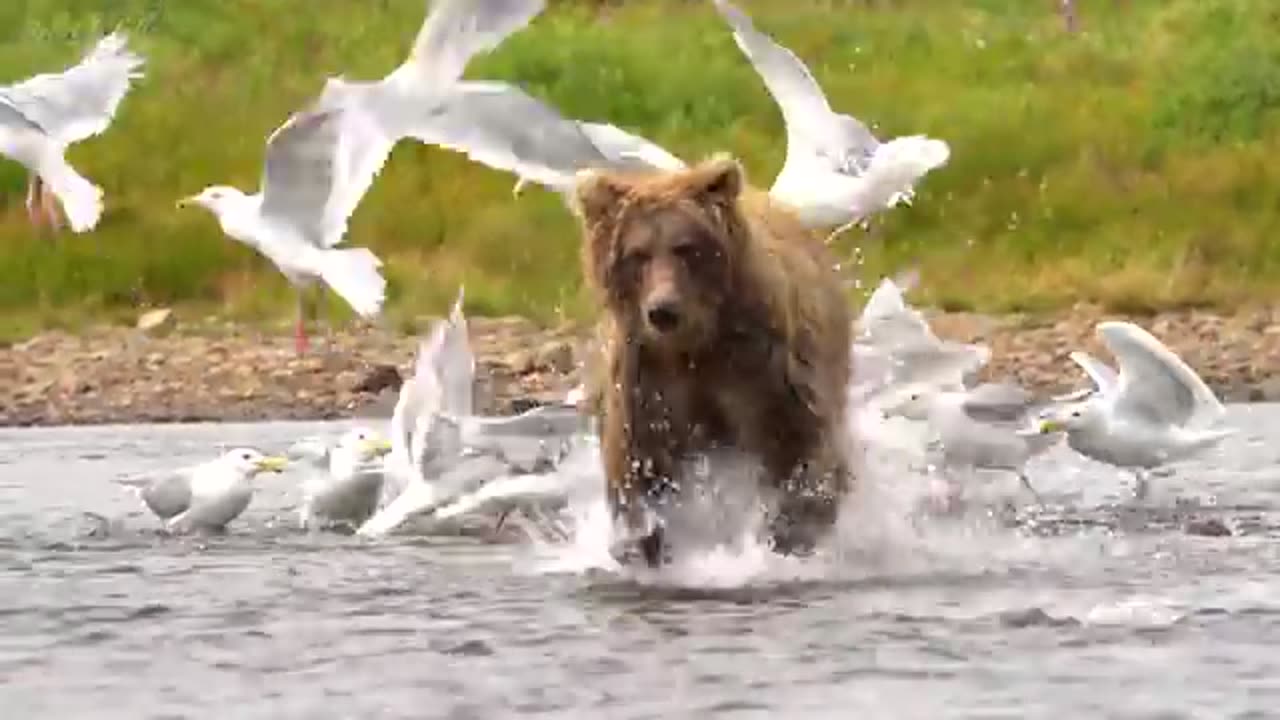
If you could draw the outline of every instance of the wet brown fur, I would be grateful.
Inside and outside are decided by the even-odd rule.
[[[773,534],[779,550],[811,545],[815,535],[835,521],[835,505],[849,488],[845,407],[850,371],[852,315],[826,246],[764,192],[748,187],[739,163],[719,155],[685,171],[644,175],[590,174],[579,184],[575,203],[584,228],[582,260],[585,278],[605,308],[600,326],[601,361],[589,388],[591,406],[601,415],[602,451],[610,498],[616,512],[625,512],[632,527],[639,530],[642,500],[659,497],[685,454],[724,446],[744,450],[761,459],[770,489],[778,491],[779,515]],[[662,334],[645,321],[646,301],[674,297],[684,319],[681,332]],[[644,551],[651,565],[657,563],[652,545]],[[661,546],[661,537],[641,541]]]

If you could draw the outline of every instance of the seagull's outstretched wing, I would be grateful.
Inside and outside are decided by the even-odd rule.
[[[1097,392],[1107,397],[1117,389],[1119,382],[1119,376],[1111,367],[1084,351],[1072,351],[1069,355],[1070,359],[1080,366],[1093,383]],[[1096,390],[1085,389],[1080,397],[1090,394]],[[1076,393],[1065,396],[1076,400]]]
[[[855,176],[866,168],[870,155],[880,143],[865,125],[853,117],[833,112],[821,88],[802,61],[791,51],[757,30],[747,15],[727,0],[715,0],[716,7],[732,28],[736,43],[755,68],[783,115],[786,131],[787,164],[820,162],[829,169]]]
[[[300,230],[305,238],[317,247],[330,248],[341,242],[345,234],[348,219],[386,160],[394,143],[381,132],[366,114],[336,102],[321,100],[294,114],[267,139],[262,190],[262,216],[276,219]]]
[[[677,171],[687,168],[686,163],[655,143],[621,129],[611,124],[591,122],[577,122],[581,129],[591,140],[594,145],[607,157],[618,161],[637,160],[655,169]]]
[[[509,36],[525,27],[545,9],[545,0],[438,0],[429,6],[428,13],[401,72],[411,72],[414,81],[426,87],[440,87],[455,82],[461,78],[469,61],[474,55],[494,49]]]
[[[126,38],[123,33],[113,32],[100,40],[78,64],[60,73],[42,73],[17,84],[0,89],[0,103],[9,105],[62,147],[101,133],[107,128],[134,79],[142,77],[142,58],[126,48]]]
[[[330,200],[337,180],[339,139],[344,112],[340,107],[311,107],[295,113],[268,137],[266,146],[264,170],[261,187],[262,200],[261,211],[263,216],[298,229],[308,241],[319,247],[324,236],[324,211]]]
[[[1203,381],[1186,363],[1147,331],[1132,323],[1120,321],[1104,321],[1097,325],[1096,332],[1115,356],[1119,366],[1119,383],[1115,404],[1117,414],[1135,416],[1162,424],[1177,425],[1204,425],[1215,421],[1224,414],[1225,408]]]
[[[458,417],[468,417],[472,415],[473,407],[476,362],[469,340],[468,327],[463,312],[464,290],[461,285],[448,317],[440,332],[438,365],[443,393],[443,412]]]
[[[435,101],[423,107],[404,108],[406,115],[396,123],[406,134],[426,143],[464,153],[473,160],[492,168],[513,173],[557,191],[566,192],[575,185],[577,172],[588,169],[653,170],[653,166],[642,157],[611,157],[600,149],[581,123],[567,119],[545,103],[514,86],[499,82],[465,82],[452,87]],[[647,157],[652,153],[638,153]]]

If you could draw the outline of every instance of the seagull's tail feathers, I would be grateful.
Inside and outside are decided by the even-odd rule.
[[[73,231],[83,233],[95,227],[101,216],[103,209],[103,190],[76,172],[60,155],[51,154],[39,167],[38,175],[50,188],[59,200]]]
[[[914,184],[926,173],[943,165],[949,160],[950,151],[948,143],[923,136],[908,136],[893,139],[878,147],[863,178],[868,187],[878,199],[883,195],[883,206],[891,206],[904,197],[911,197]]]
[[[365,318],[372,318],[379,313],[385,298],[386,282],[379,272],[382,262],[374,253],[365,248],[341,248],[321,251],[319,274],[322,280],[348,303],[356,313]]]

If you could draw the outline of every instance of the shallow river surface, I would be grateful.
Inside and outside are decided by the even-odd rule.
[[[297,478],[290,473],[262,478],[253,503],[223,537],[169,537],[114,476],[209,458],[225,445],[248,444],[277,453],[302,434],[334,431],[343,422],[0,430],[0,704],[5,718],[235,718],[804,718],[1280,718],[1280,407],[1232,406],[1228,420],[1241,431],[1216,450],[1152,481],[1152,495],[1140,505],[1127,497],[1127,476],[1057,448],[1029,468],[1047,503],[1001,521],[936,521],[901,537],[883,537],[875,560],[851,551],[822,570],[705,588],[654,586],[603,572],[549,571],[532,563],[528,545],[463,538],[394,537],[378,540],[297,530],[292,520]],[[1219,519],[1234,535],[1216,538],[1186,531],[1189,522]]]

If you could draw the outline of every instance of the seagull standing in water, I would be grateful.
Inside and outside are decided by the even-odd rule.
[[[943,467],[987,471],[1002,471],[1015,474],[1023,486],[1039,501],[1040,497],[1025,473],[1025,466],[1030,459],[1046,451],[1062,439],[1060,434],[1030,434],[1023,432],[1030,427],[1038,406],[1031,395],[1022,388],[1008,383],[986,383],[970,389],[956,389],[928,384],[916,384],[904,389],[898,401],[885,408],[885,414],[927,423],[935,435],[940,448]],[[960,488],[952,481],[951,488],[954,494]]]
[[[1045,433],[1065,431],[1069,447],[1088,458],[1130,470],[1136,477],[1135,497],[1145,498],[1148,491],[1147,471],[1205,451],[1236,432],[1234,428],[1215,427],[1226,412],[1223,405],[1201,378],[1181,359],[1147,331],[1130,322],[1106,321],[1097,324],[1096,333],[1119,362],[1118,372],[1084,351],[1071,352],[1070,358],[1084,369],[1097,391],[1084,399],[1041,412],[1038,430]]]
[[[145,505],[164,522],[166,529],[172,532],[199,530],[220,531],[247,508],[254,494],[253,477],[262,472],[282,472],[288,461],[284,457],[266,456],[252,448],[233,448],[216,459],[197,465],[167,472],[120,479],[119,483],[135,490]]]
[[[951,151],[945,142],[919,135],[896,138],[882,144],[862,122],[850,116],[834,112],[820,86],[795,54],[755,29],[748,16],[727,0],[715,0],[716,8],[732,28],[736,44],[753,65],[781,110],[786,128],[786,159],[769,195],[794,207],[805,224],[814,228],[837,227],[831,238],[866,220],[875,213],[901,203],[910,204],[914,196],[914,186],[924,174],[947,163]]]
[[[114,117],[133,80],[142,77],[142,58],[126,48],[126,36],[114,31],[102,38],[84,57],[80,63],[60,73],[42,73],[17,84],[0,87],[0,153],[21,163],[30,173],[26,205],[31,224],[39,226],[42,215],[56,231],[61,222],[52,198],[56,196],[73,232],[82,233],[95,227],[103,213],[102,190],[77,172],[67,163],[64,154],[69,145],[104,132]]]
[[[344,432],[332,447],[317,438],[308,438],[295,443],[286,454],[292,458],[309,460],[314,467],[303,484],[303,504],[298,512],[301,527],[347,525],[353,530],[374,514],[378,508],[385,483],[385,468],[381,459],[391,450],[391,443],[371,429],[360,427]]]

